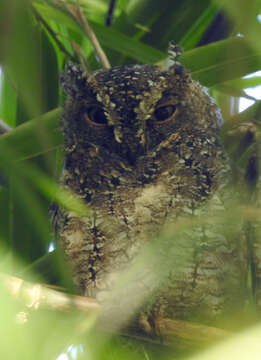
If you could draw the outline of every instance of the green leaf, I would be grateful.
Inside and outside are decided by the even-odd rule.
[[[213,90],[218,91],[233,97],[244,97],[250,100],[256,101],[255,100],[257,99],[247,94],[244,90],[229,84],[226,84],[229,82],[224,82],[214,87]]]
[[[173,40],[179,43],[191,27],[197,22],[199,17],[209,8],[211,1],[207,0],[196,1],[190,0],[177,1],[161,0],[162,1],[154,0],[141,0],[139,1],[130,1],[126,9],[126,20],[133,25],[137,24],[137,23],[150,28],[150,32],[144,35],[143,40],[144,42],[161,50],[166,51],[169,41]],[[122,21],[121,26],[122,31],[125,31],[126,26]],[[134,33],[129,32],[132,36]]]
[[[185,52],[181,57],[181,61],[184,66],[191,71],[193,78],[200,81],[204,85],[210,87],[228,80],[234,79],[256,71],[260,69],[260,59],[258,53],[248,45],[245,39],[235,37],[220,41]]]
[[[246,78],[241,78],[228,81],[223,83],[223,85],[229,86],[238,89],[243,89],[255,87],[261,85],[261,76],[252,76],[254,77]]]
[[[186,50],[193,48],[198,43],[208,27],[208,26],[214,18],[218,11],[218,7],[212,4],[210,4],[195,21],[179,42],[179,44],[183,46]]]
[[[153,63],[162,59],[163,59],[165,54],[160,51],[140,42],[129,37],[113,29],[92,21],[89,22],[97,36],[102,45],[117,51],[138,61],[142,63]],[[59,9],[52,8],[51,6],[39,4],[35,3],[35,6],[39,12],[43,15],[51,18],[56,21],[60,22],[67,26],[74,31],[79,32],[81,36],[85,35],[82,28],[76,22],[72,17]]]
[[[137,60],[142,63],[153,63],[158,61],[164,58],[165,54],[162,52],[145,44],[131,38],[115,30],[101,25],[90,21],[90,23],[97,36],[102,44],[108,47],[132,58]]]
[[[37,11],[43,16],[50,20],[51,19],[58,23],[77,32],[79,32],[79,26],[73,18],[59,7],[58,7],[54,5],[52,6],[47,3],[41,3],[34,1],[33,4]]]
[[[251,47],[261,56],[261,49],[260,36],[261,26],[258,16],[261,12],[261,1],[259,0],[252,1],[238,0],[229,0],[231,1],[223,0],[213,0],[217,5],[223,7],[234,23],[235,29],[248,38],[248,41]]]

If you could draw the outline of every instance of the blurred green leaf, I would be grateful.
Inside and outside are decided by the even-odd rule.
[[[18,1],[12,0],[9,2],[4,2],[1,6],[5,8],[1,15],[0,24],[6,27],[5,36],[0,36],[0,44],[3,49],[2,62],[3,66],[18,94],[19,94],[18,107],[22,106],[27,119],[40,114],[57,105],[57,67],[55,73],[53,63],[55,63],[55,55],[52,54],[52,49],[49,45],[48,41],[39,30],[38,26],[34,21],[30,10],[28,1],[24,0]],[[52,78],[52,85],[48,84],[48,72]],[[46,56],[43,62],[43,50]],[[3,18],[6,14],[10,15],[5,19]],[[19,123],[23,122],[20,118]],[[18,117],[20,110],[18,109]],[[47,103],[51,101],[50,105]]]
[[[8,125],[12,127],[15,126],[16,122],[16,114],[17,100],[17,96],[15,91],[6,74],[2,73],[1,77],[2,79],[1,90],[0,111],[0,116]]]
[[[249,355],[249,349],[251,349],[251,360],[259,360],[260,356],[261,346],[260,342],[261,326],[258,325],[233,337],[227,340],[205,352],[201,352],[200,354],[193,356],[189,356],[187,360],[229,360],[233,359],[242,360],[248,359]]]
[[[41,154],[52,150],[60,144],[62,139],[58,126],[58,122],[62,109],[58,108],[47,113],[37,118],[27,122],[14,129],[0,138],[0,155],[5,152],[6,147],[12,148],[17,153],[13,161],[17,161],[37,156]]]

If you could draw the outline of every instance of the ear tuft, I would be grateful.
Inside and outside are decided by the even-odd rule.
[[[179,58],[180,56],[183,52],[183,48],[172,41],[169,43],[168,52],[168,59],[169,69],[176,71],[174,72],[181,75],[184,71],[184,68],[179,61]]]
[[[73,96],[73,97],[77,95],[83,86],[86,82],[86,74],[82,67],[78,64],[75,64],[71,62],[70,62],[68,63],[67,63],[65,68],[63,72],[61,73],[60,78],[60,83],[64,92],[69,95]]]

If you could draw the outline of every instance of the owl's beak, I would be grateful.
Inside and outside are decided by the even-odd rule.
[[[120,152],[122,157],[128,161],[129,165],[135,165],[138,158],[143,155],[145,154],[144,145],[141,140],[141,136],[134,135],[130,136],[134,129],[130,129],[132,130],[128,132],[128,127],[125,126],[125,130],[127,129],[126,133],[119,127],[115,127],[114,130],[114,137],[116,141],[118,148],[119,152]],[[128,139],[128,141],[127,142],[122,140],[122,138],[124,139]]]
[[[138,158],[143,155],[145,154],[144,147],[140,144],[128,144],[128,148],[124,155],[130,165],[135,165]]]

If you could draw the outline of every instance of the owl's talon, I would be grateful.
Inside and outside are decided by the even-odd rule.
[[[160,323],[159,318],[160,317],[155,314],[149,316],[146,314],[142,313],[139,318],[139,324],[144,332],[152,338],[157,338],[161,339],[162,336],[161,335],[159,323]]]

